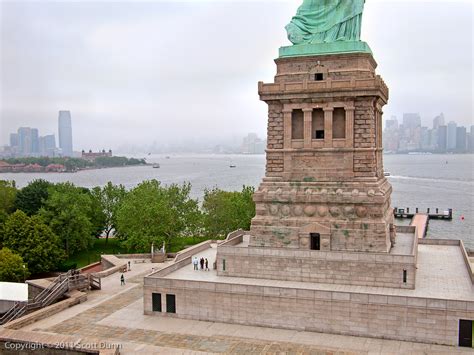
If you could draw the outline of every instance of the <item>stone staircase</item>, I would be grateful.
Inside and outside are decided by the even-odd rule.
[[[7,312],[0,318],[0,325],[4,325],[9,322],[19,318],[27,314],[50,305],[57,301],[67,293],[74,290],[97,289],[101,289],[101,279],[89,274],[81,274],[74,270],[70,270],[65,274],[60,275],[46,288],[33,299],[26,302],[18,302]]]

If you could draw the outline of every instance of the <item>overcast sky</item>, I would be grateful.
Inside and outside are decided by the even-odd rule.
[[[257,81],[272,82],[276,70],[274,62],[280,46],[289,45],[284,28],[301,4],[301,0],[273,1],[113,1],[0,1],[1,43],[0,144],[8,143],[8,135],[20,126],[39,127],[41,135],[57,133],[58,110],[71,110],[75,150],[113,148],[124,144],[146,144],[192,139],[229,139],[255,132],[262,136],[266,133],[266,105],[258,100]],[[362,39],[369,43],[379,64],[378,71],[390,88],[390,103],[385,109],[385,119],[395,114],[401,119],[403,112],[420,112],[424,123],[431,125],[434,116],[443,111],[447,120],[454,120],[463,125],[473,125],[473,1],[367,0],[364,13]]]

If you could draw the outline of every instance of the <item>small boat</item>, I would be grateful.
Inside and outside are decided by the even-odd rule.
[[[232,168],[236,168],[237,166],[233,164],[229,164],[231,165],[228,167]]]
[[[389,172],[384,172],[384,176],[386,177],[390,177],[391,175],[391,173]]]
[[[160,168],[160,164],[156,163],[157,164],[153,164],[153,168],[157,169]]]

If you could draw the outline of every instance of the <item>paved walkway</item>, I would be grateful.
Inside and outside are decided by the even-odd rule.
[[[120,286],[120,274],[114,274],[102,280],[103,289],[89,294],[88,301],[21,329],[49,334],[67,335],[80,337],[82,342],[97,343],[104,340],[113,343],[119,343],[123,346],[121,354],[194,354],[215,353],[238,354],[412,354],[453,354],[472,353],[472,349],[465,349],[450,347],[386,340],[267,328],[147,316],[143,315],[143,277],[150,272],[152,267],[159,268],[164,266],[155,264],[132,265],[132,272],[126,273],[126,286]],[[197,274],[206,273],[200,270]]]

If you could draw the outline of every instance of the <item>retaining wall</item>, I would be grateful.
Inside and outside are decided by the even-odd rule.
[[[146,278],[144,289],[144,306],[145,314],[166,317],[173,317],[206,321],[291,329],[297,330],[380,338],[457,346],[458,341],[458,324],[460,319],[474,319],[474,302],[457,301],[412,297],[404,297],[375,294],[353,293],[290,288],[232,284],[179,280]],[[162,293],[162,309],[166,311],[166,294],[176,295],[176,314],[152,312],[152,293]]]
[[[74,291],[70,293],[70,297],[64,300],[43,308],[23,316],[6,324],[3,328],[10,329],[20,329],[28,325],[49,317],[63,310],[83,302],[87,301],[87,294],[79,291]]]
[[[414,289],[416,277],[416,260],[415,255],[395,255],[379,253],[333,252],[296,250],[279,248],[238,247],[223,245],[219,245],[217,255],[217,268],[219,276],[246,277],[263,279],[325,283]],[[406,270],[406,282],[404,282],[404,270]]]
[[[114,273],[119,272],[126,272],[127,268],[127,262],[120,259],[113,255],[101,255],[101,262],[103,271],[92,273],[93,276],[101,278],[106,277]]]

